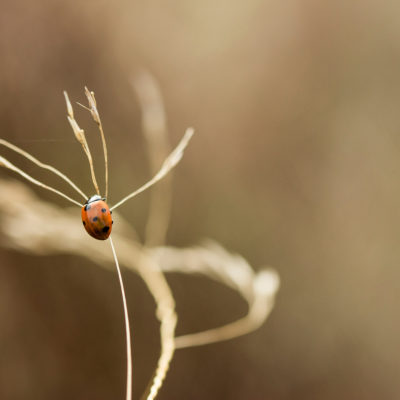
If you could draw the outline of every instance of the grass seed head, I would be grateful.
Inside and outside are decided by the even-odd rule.
[[[66,91],[63,91],[67,107],[67,111],[70,118],[73,119],[74,119],[73,109],[67,93]]]
[[[94,92],[89,91],[87,87],[85,87],[85,93],[88,100],[89,106],[89,110],[91,114],[93,119],[96,123],[100,125],[100,117],[97,108]]]

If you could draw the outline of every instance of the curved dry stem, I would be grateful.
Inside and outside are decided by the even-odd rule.
[[[115,209],[124,203],[128,200],[134,197],[147,189],[156,183],[160,180],[179,163],[183,155],[183,153],[191,138],[194,132],[193,128],[188,128],[185,133],[183,137],[177,146],[172,152],[165,160],[160,169],[154,177],[149,181],[138,189],[122,199],[122,200],[110,208],[111,211]]]
[[[273,308],[276,294],[279,288],[279,277],[276,272],[271,269],[266,269],[256,273],[254,271],[244,258],[228,252],[215,242],[207,241],[204,245],[191,248],[181,249],[170,247],[161,247],[150,250],[152,256],[161,266],[164,272],[178,272],[204,275],[226,285],[239,293],[248,305],[248,312],[246,316],[226,325],[200,332],[180,336],[175,338],[176,349],[181,348],[197,346],[228,340],[254,331],[264,323]]]
[[[110,235],[109,239],[117,271],[119,279],[120,286],[123,303],[124,315],[125,322],[126,342],[127,364],[126,396],[126,400],[132,400],[132,361],[131,338],[129,318],[124,286],[121,272],[118,260],[113,242]]]
[[[255,282],[261,287],[260,281],[265,279],[265,287],[261,293],[258,293],[253,301],[249,303],[249,310],[246,316],[233,322],[220,327],[200,332],[180,336],[175,338],[175,344],[177,349],[204,345],[223,341],[235,338],[252,332],[259,328],[266,320],[273,308],[274,304],[275,294],[279,286],[279,279],[276,273],[269,270],[265,270],[255,278]]]
[[[157,82],[151,73],[146,70],[142,70],[131,77],[131,84],[138,99],[141,108],[142,120],[142,132],[146,142],[151,174],[156,174],[160,165],[170,152],[170,146],[167,133],[166,115],[163,101],[161,91]],[[153,187],[150,194],[149,211],[145,229],[145,244],[149,246],[164,245],[170,218],[170,214],[172,199],[172,175],[166,177],[159,184]]]
[[[156,369],[148,389],[142,398],[144,399],[151,400],[155,398],[164,381],[170,365],[175,349],[175,343],[174,339],[177,320],[177,316],[175,310],[175,302],[170,288],[166,280],[164,275],[159,266],[147,253],[143,248],[142,253],[138,260],[137,265],[138,272],[148,287],[156,302],[157,306],[156,315],[160,322],[161,347],[160,356],[158,360]]]
[[[88,199],[88,196],[78,187],[64,174],[55,168],[47,164],[43,163],[31,155],[27,152],[16,146],[3,139],[0,139],[0,145],[3,145],[13,151],[23,156],[38,166],[44,169],[48,170],[52,172],[58,176],[66,182],[72,187],[86,200]]]
[[[29,181],[35,184],[36,185],[53,192],[57,194],[75,204],[79,206],[79,208],[83,206],[78,202],[66,195],[60,191],[49,186],[44,184],[41,182],[35,179],[20,169],[15,166],[7,160],[4,157],[0,156],[0,165],[17,173]]]

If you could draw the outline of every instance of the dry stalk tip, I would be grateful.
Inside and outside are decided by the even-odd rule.
[[[68,114],[71,119],[74,119],[73,109],[67,93],[68,92],[64,91],[64,95],[67,106],[67,110]]]

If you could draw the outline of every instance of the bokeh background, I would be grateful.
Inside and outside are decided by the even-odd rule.
[[[399,313],[400,291],[399,205],[400,199],[400,4],[394,1],[338,1],[296,0],[291,2],[251,0],[245,2],[219,1],[56,1],[2,0],[0,18],[0,135],[70,175],[87,192],[91,188],[85,157],[67,124],[62,90],[67,89],[71,97],[84,102],[83,85],[95,90],[108,140],[110,160],[111,204],[150,177],[141,129],[140,108],[128,80],[144,67],[157,78],[164,97],[172,143],[177,143],[187,126],[195,126],[197,133],[175,173],[173,208],[168,244],[179,246],[194,245],[207,236],[247,258],[254,267],[273,265],[281,276],[282,285],[272,316],[260,330],[236,340],[177,352],[159,399],[285,400],[290,399],[398,399],[400,395]],[[0,398],[4,400],[35,399],[115,399],[124,397],[125,361],[122,315],[117,277],[78,256],[35,257],[0,248]],[[168,276],[178,304],[180,334],[219,325],[244,315],[246,308],[237,294],[202,277]],[[145,388],[159,353],[159,337],[153,302],[139,276],[125,274],[134,333],[134,394],[137,399]],[[148,209],[148,193],[120,210],[142,236]],[[86,130],[101,172],[102,150],[93,126],[84,111],[76,110],[78,119]],[[3,149],[2,154],[50,184],[53,179]],[[65,207],[64,200],[35,189],[42,198]],[[14,178],[13,174],[0,170],[0,177]]]

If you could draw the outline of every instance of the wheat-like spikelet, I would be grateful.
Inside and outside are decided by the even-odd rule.
[[[95,174],[93,161],[92,157],[86,138],[84,130],[80,128],[77,122],[74,117],[73,108],[66,91],[64,91],[65,100],[66,102],[68,115],[67,118],[70,124],[76,138],[81,145],[87,157],[89,164],[91,175],[92,181],[95,188],[97,194],[100,195],[100,191]]]

